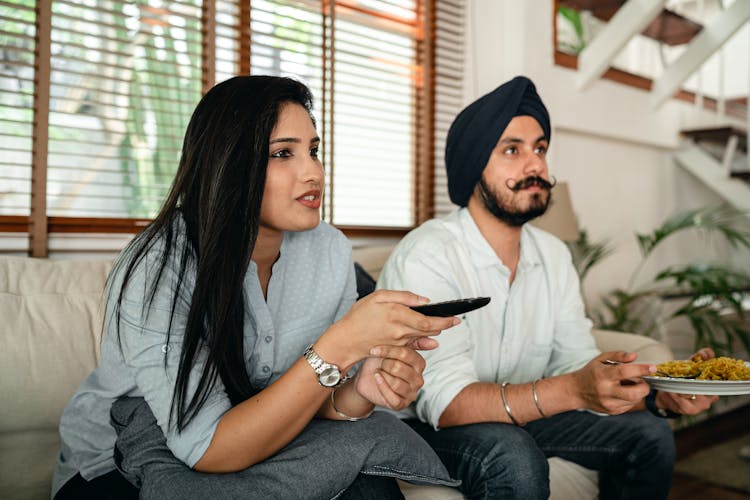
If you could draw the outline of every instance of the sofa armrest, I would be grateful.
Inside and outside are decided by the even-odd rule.
[[[592,333],[595,339],[597,346],[602,352],[613,351],[625,351],[638,353],[638,362],[651,363],[659,363],[674,359],[672,351],[665,343],[646,336],[636,334],[605,330],[593,329]]]

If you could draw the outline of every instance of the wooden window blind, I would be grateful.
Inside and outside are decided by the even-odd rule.
[[[268,0],[251,2],[251,73],[296,76],[309,85],[315,97],[315,110],[323,140],[322,149],[323,161],[327,171],[324,218],[333,224],[347,226],[411,227],[415,222],[414,199],[414,173],[416,122],[417,42],[420,35],[416,2],[362,1],[351,0],[321,1]]]
[[[154,217],[168,190],[179,160],[183,135],[190,115],[201,96],[201,6],[194,2],[171,1],[140,3],[107,0],[83,3],[75,0],[57,0],[52,3],[51,60],[48,157],[47,162],[47,212],[49,216],[140,219]]]
[[[31,192],[32,140],[35,71],[34,64],[36,14],[33,2],[0,1],[0,51],[2,51],[2,63],[0,67],[0,143],[2,143],[2,155],[0,155],[0,216],[4,216],[0,226],[6,231],[25,231],[30,212]]]
[[[241,73],[239,64],[240,40],[242,28],[240,23],[242,12],[239,0],[217,0],[215,4],[216,41],[215,46],[215,83],[219,83]]]
[[[435,108],[434,120],[435,126],[434,176],[434,211],[437,216],[445,215],[456,208],[451,202],[448,194],[444,155],[446,138],[450,125],[463,106],[463,77],[465,9],[465,0],[447,0],[438,2],[436,11],[436,42]]]
[[[332,210],[329,219],[335,224],[409,227],[415,224],[414,169],[416,150],[416,84],[420,75],[416,66],[417,16],[415,2],[402,1],[396,6],[388,2],[367,2],[368,9],[354,10],[342,5],[332,32],[333,55],[331,80],[333,91],[329,99],[332,115],[327,124],[333,124],[332,140],[336,150],[328,158],[332,165]]]
[[[315,113],[324,142],[322,153],[328,175],[323,218],[346,230],[403,232],[433,214],[439,192],[425,200],[423,185],[433,186],[433,156],[441,161],[434,170],[442,175],[442,142],[456,102],[460,102],[462,49],[453,45],[461,42],[463,0],[32,0],[0,0],[0,35],[3,39],[0,83],[0,251],[12,251],[3,235],[13,231],[30,235],[31,255],[46,256],[50,234],[109,234],[137,232],[159,209],[177,168],[185,126],[203,91],[236,74],[274,74],[298,77],[310,86],[315,99]]]

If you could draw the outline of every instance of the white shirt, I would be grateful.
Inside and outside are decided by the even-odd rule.
[[[462,389],[475,382],[523,383],[576,370],[599,354],[591,333],[591,323],[585,316],[578,278],[569,253],[563,242],[546,232],[527,224],[522,227],[520,259],[512,287],[509,282],[510,272],[483,237],[467,209],[462,208],[443,218],[430,220],[411,232],[397,245],[383,269],[378,282],[378,288],[410,291],[428,297],[434,302],[469,297],[490,296],[491,300],[487,306],[466,314],[459,325],[443,332],[437,339],[440,345],[436,350],[420,352],[428,363],[424,372],[424,385],[411,408],[399,414],[403,417],[418,417],[436,428],[441,414]]]

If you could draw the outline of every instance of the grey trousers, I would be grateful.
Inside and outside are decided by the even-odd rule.
[[[114,453],[117,467],[126,478],[139,488],[141,500],[202,499],[206,498],[227,499],[261,498],[265,500],[278,499],[335,499],[342,495],[360,474],[397,478],[418,484],[457,486],[459,482],[452,480],[439,458],[421,437],[395,417],[387,413],[377,412],[367,419],[355,422],[348,422],[313,419],[298,437],[272,457],[245,470],[228,474],[213,474],[194,471],[171,454],[165,438],[150,409],[142,398],[123,398],[114,404],[111,411],[111,422],[118,434]]]

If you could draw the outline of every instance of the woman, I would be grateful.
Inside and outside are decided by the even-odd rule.
[[[413,400],[422,382],[423,359],[413,349],[432,349],[438,344],[429,337],[458,323],[458,318],[427,318],[407,308],[427,300],[407,292],[379,291],[354,304],[356,295],[350,245],[342,234],[318,219],[325,174],[317,154],[320,142],[311,113],[311,95],[304,85],[288,78],[236,77],[213,87],[198,104],[187,129],[179,168],[164,207],[152,223],[125,248],[110,277],[104,339],[99,367],[83,382],[66,409],[61,420],[62,449],[53,486],[55,499],[133,495],[133,490],[115,466],[113,454],[124,463],[133,458],[114,451],[117,436],[110,423],[110,408],[121,396],[142,397],[163,433],[168,454],[200,475],[252,471],[315,426],[314,417],[331,420],[360,420],[370,415],[375,404],[401,410]],[[359,475],[343,496],[384,498],[401,496],[393,480]],[[321,476],[312,457],[300,465]],[[346,374],[363,359],[360,369],[347,381]],[[229,482],[233,475],[207,477]],[[188,474],[185,484],[195,488]]]

